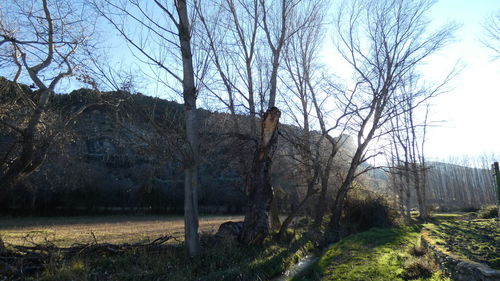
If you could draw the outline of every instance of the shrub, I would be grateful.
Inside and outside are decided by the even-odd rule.
[[[406,264],[403,271],[402,276],[404,280],[414,280],[422,278],[430,278],[433,274],[433,273],[437,271],[437,267],[435,263],[428,259],[422,258],[412,258]]]
[[[482,207],[478,214],[478,218],[485,219],[496,218],[498,215],[498,207],[495,205],[490,205]]]
[[[415,257],[419,257],[424,256],[427,252],[426,248],[422,247],[423,246],[418,246],[414,244],[409,250],[410,255],[414,256]]]
[[[475,212],[479,211],[479,208],[474,206],[468,206],[464,207],[460,210],[463,212],[469,213],[470,212]]]
[[[387,227],[395,225],[396,214],[389,205],[386,200],[381,197],[367,191],[362,191],[362,195],[359,193],[355,193],[348,197],[345,207],[342,220],[344,224],[348,225],[352,232],[365,231],[374,227]]]

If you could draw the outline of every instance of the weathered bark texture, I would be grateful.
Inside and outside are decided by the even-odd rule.
[[[182,82],[185,114],[186,136],[189,150],[188,156],[184,163],[185,183],[184,218],[185,222],[185,241],[188,253],[191,257],[199,255],[201,251],[200,247],[198,231],[198,200],[197,191],[198,175],[197,171],[199,159],[199,143],[198,120],[196,103],[197,93],[195,82],[190,39],[191,39],[189,19],[187,10],[186,1],[180,0],[176,2],[176,7],[179,18],[178,30],[183,67],[183,77]]]
[[[248,199],[248,204],[245,216],[243,231],[240,236],[240,241],[246,244],[255,245],[260,245],[269,233],[269,224],[268,220],[271,203],[273,199],[273,194],[271,182],[271,172],[272,156],[277,140],[277,129],[281,113],[277,107],[271,107],[265,114],[262,120],[261,127],[261,138],[255,153],[251,172],[247,180],[246,192]]]
[[[277,199],[277,198],[274,193],[273,195],[273,199],[271,203],[270,216],[270,217],[271,230],[276,230],[280,229],[281,223],[279,216],[279,209]]]
[[[20,180],[28,176],[41,165],[46,155],[48,144],[42,143],[38,143],[38,150],[35,146],[36,141],[35,136],[38,132],[37,127],[45,111],[51,93],[51,89],[46,89],[41,91],[37,105],[26,126],[22,131],[21,136],[22,149],[19,157],[14,160],[5,173],[0,179],[0,188],[2,189],[10,187]],[[42,83],[41,86],[45,87]]]

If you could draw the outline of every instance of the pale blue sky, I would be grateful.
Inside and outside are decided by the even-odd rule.
[[[439,74],[439,70],[443,70],[442,66],[451,65],[453,61],[460,60],[464,68],[453,84],[453,90],[434,100],[433,120],[447,120],[447,122],[430,130],[428,137],[427,153],[431,157],[447,157],[453,155],[473,155],[485,153],[500,153],[500,60],[493,61],[493,54],[481,44],[479,40],[483,34],[482,26],[486,17],[494,11],[500,9],[500,0],[441,0],[432,8],[431,15],[436,23],[442,23],[448,20],[454,20],[460,22],[463,26],[457,33],[457,42],[447,48],[441,57],[430,63],[430,75]]]

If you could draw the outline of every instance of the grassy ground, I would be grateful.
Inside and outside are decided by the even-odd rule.
[[[494,219],[463,219],[459,220],[450,220],[437,224],[433,224],[425,225],[428,229],[429,238],[435,242],[439,246],[443,248],[448,252],[455,254],[470,260],[486,264],[493,268],[500,269],[500,224]]]
[[[44,258],[36,261],[29,260],[24,254],[0,253],[0,280],[110,280],[161,280],[184,281],[201,280],[205,281],[236,280],[247,281],[268,280],[272,277],[278,275],[316,246],[300,231],[288,233],[287,240],[278,242],[269,238],[262,247],[248,247],[229,240],[220,241],[208,234],[202,234],[202,243],[203,253],[201,257],[194,259],[186,257],[182,241],[153,247],[128,247],[117,245],[109,248],[105,243],[131,243],[142,242],[166,235],[182,235],[182,219],[171,217],[90,217],[86,218],[37,218],[15,219],[5,218],[0,221],[0,231],[5,242],[18,245],[41,247]],[[216,230],[220,223],[230,220],[240,220],[242,217],[204,217],[200,223],[202,232],[208,233]],[[70,254],[61,250],[52,248],[53,243],[63,247],[84,242],[92,246]],[[1,271],[6,262],[9,267],[17,267],[15,271]],[[96,236],[97,246],[92,238],[91,232]],[[16,249],[12,246],[7,245],[7,249]]]
[[[148,242],[158,237],[168,235],[173,236],[172,243],[177,243],[183,240],[184,227],[183,218],[179,216],[105,216],[103,217],[23,217],[25,218],[0,217],[0,236],[5,243],[16,245],[29,245],[42,243],[49,241],[59,247],[66,247],[76,243],[92,243],[96,239],[98,243],[129,243]],[[221,223],[232,220],[236,221],[243,220],[243,216],[209,216],[200,218],[200,232],[205,233],[215,233]]]
[[[342,240],[331,247],[326,252],[305,276],[297,277],[293,280],[340,280],[344,281],[355,280],[378,280],[382,281],[399,280],[450,280],[441,273],[431,254],[419,246],[421,226],[417,226],[382,229],[373,229],[369,231],[353,235]]]
[[[288,233],[287,240],[278,242],[269,238],[262,247],[247,247],[231,241],[219,241],[209,234],[215,232],[221,222],[242,220],[242,217],[202,217],[200,223],[203,253],[199,259],[186,258],[182,242],[183,224],[181,217],[161,216],[111,216],[107,217],[43,218],[0,218],[0,235],[7,244],[24,246],[47,245],[48,253],[35,270],[30,269],[31,261],[18,255],[16,263],[9,262],[12,257],[0,254],[0,280],[171,280],[175,281],[202,280],[234,280],[247,281],[268,280],[282,272],[308,252],[315,248],[314,242],[307,237],[318,235],[297,231]],[[407,227],[376,229],[350,236],[330,247],[308,273],[293,280],[422,280],[447,281],[432,258],[420,245],[421,224]],[[436,215],[435,224],[425,225],[433,240],[443,245],[451,241],[452,250],[470,258],[477,256],[476,260],[494,263],[498,260],[499,236],[498,225],[492,220],[460,220],[462,215]],[[51,250],[52,245],[64,247],[79,243],[98,245],[126,243],[145,243],[164,235],[170,235],[176,238],[159,247],[118,247],[119,251],[102,249],[69,254],[57,250]],[[5,261],[24,266],[24,271],[2,276],[2,265]]]

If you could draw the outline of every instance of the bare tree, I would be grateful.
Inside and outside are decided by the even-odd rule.
[[[322,45],[325,31],[325,15],[328,9],[325,1],[313,1],[301,6],[300,13],[302,17],[309,16],[310,20],[303,22],[294,22],[303,25],[299,28],[293,26],[293,21],[291,27],[297,30],[295,35],[289,38],[284,47],[283,59],[284,69],[279,77],[283,84],[284,100],[287,110],[287,114],[299,130],[283,130],[282,134],[287,141],[296,148],[298,155],[290,155],[297,164],[303,175],[302,180],[298,180],[305,188],[305,194],[298,204],[292,209],[281,225],[278,235],[282,236],[292,221],[313,196],[319,192],[316,186],[321,174],[325,172],[329,174],[333,157],[336,153],[331,153],[327,160],[328,171],[322,170],[324,163],[324,141],[330,137],[326,130],[321,110],[317,101],[316,81],[320,78],[322,67],[318,60],[319,52]],[[311,131],[318,118],[323,134],[317,134]]]
[[[37,89],[35,98],[27,96],[26,90],[21,89],[19,85],[13,91],[18,95],[28,109],[29,115],[23,124],[13,124],[0,120],[1,125],[18,134],[17,145],[2,158],[6,160],[2,163],[0,177],[1,187],[11,186],[20,180],[28,176],[40,167],[44,160],[51,141],[60,131],[52,132],[44,129],[45,125],[50,122],[46,113],[48,105],[56,87],[62,79],[73,75],[84,59],[78,56],[81,50],[91,46],[91,40],[95,27],[91,21],[86,20],[87,10],[83,7],[68,1],[53,1],[42,0],[38,1],[13,1],[5,6],[0,19],[0,47],[5,55],[1,60],[7,64],[7,71],[13,73],[14,83],[20,80],[31,81],[32,87]]]
[[[356,141],[357,147],[351,160],[350,166],[334,199],[330,226],[337,239],[339,235],[340,221],[346,197],[356,176],[363,172],[358,169],[360,164],[375,156],[368,154],[368,147],[372,140],[386,134],[383,126],[396,115],[399,104],[393,102],[395,96],[401,95],[401,87],[414,73],[423,60],[440,49],[449,41],[451,34],[455,30],[455,25],[447,25],[434,31],[428,30],[429,22],[425,15],[432,5],[433,1],[422,0],[418,1],[397,0],[391,1],[369,0],[365,1],[344,1],[337,11],[335,24],[336,28],[335,43],[341,55],[352,68],[355,79],[355,90],[350,95],[343,95],[343,103],[355,113],[350,125],[356,135]]]
[[[273,195],[270,181],[270,177],[256,174],[258,170],[269,172],[272,161],[270,156],[258,156],[263,151],[268,151],[264,140],[269,139],[274,141],[273,132],[262,130],[267,127],[265,117],[270,117],[269,112],[279,113],[275,107],[279,83],[278,74],[285,44],[301,28],[311,19],[312,15],[305,13],[298,13],[300,5],[307,5],[308,1],[294,0],[267,1],[261,0],[236,1],[228,0],[221,3],[217,1],[211,3],[212,9],[200,9],[201,21],[205,30],[206,40],[217,75],[220,79],[219,84],[224,91],[211,91],[218,99],[224,103],[236,119],[237,107],[245,109],[239,111],[250,114],[249,129],[238,127],[235,120],[235,127],[239,136],[247,135],[246,139],[258,139],[252,164],[242,166],[251,166],[250,171],[246,176],[246,192],[249,199],[245,222],[240,240],[245,243],[252,244],[260,244],[269,231],[268,222],[268,213]],[[257,115],[261,116],[261,136],[257,138],[257,129],[255,125]],[[264,166],[258,162],[268,157]],[[264,181],[256,180],[256,178],[266,179]],[[256,111],[260,107],[260,114]]]
[[[194,13],[189,12],[191,6],[184,0],[168,2],[155,0],[152,6],[136,0],[131,0],[118,2],[105,0],[101,2],[94,0],[94,5],[99,12],[120,34],[125,41],[130,45],[140,58],[164,73],[162,81],[169,88],[175,91],[181,87],[184,104],[185,136],[186,143],[183,153],[185,195],[184,200],[185,237],[187,253],[192,257],[199,255],[201,251],[199,242],[198,225],[198,167],[200,159],[199,148],[199,120],[196,103],[199,91],[197,80],[203,79],[203,66],[194,58],[199,58],[198,53],[193,53],[193,29]],[[139,27],[139,32],[133,32],[134,26]],[[134,25],[128,25],[127,21],[131,21]]]
[[[497,59],[500,57],[500,10],[497,10],[488,17],[486,19],[483,25],[484,32],[484,36],[481,40],[482,44],[491,50],[494,54],[494,58]]]
[[[260,84],[256,62],[258,51],[257,41],[260,33],[259,24],[261,17],[261,7],[258,0],[240,1],[227,0],[220,3],[218,1],[210,2],[209,8],[198,6],[197,11],[200,16],[200,21],[203,27],[203,32],[200,32],[208,49],[216,74],[220,79],[209,86],[211,92],[229,111],[233,117],[234,127],[235,132],[248,134],[248,136],[255,136],[257,131],[255,119],[257,115],[257,100],[261,92],[258,86]],[[248,133],[238,126],[237,113],[247,113],[250,117]],[[222,85],[220,91],[218,84]]]
[[[429,104],[422,104],[435,95],[435,92],[417,91],[413,88],[409,89],[403,88],[403,94],[398,115],[390,121],[390,133],[392,140],[390,155],[392,156],[390,170],[393,174],[392,184],[398,196],[401,212],[409,224],[410,220],[410,203],[411,189],[415,190],[419,211],[419,215],[423,222],[427,220],[427,212],[426,180],[427,170],[424,152],[428,122]],[[423,120],[419,121],[418,117],[421,109],[425,109]]]

